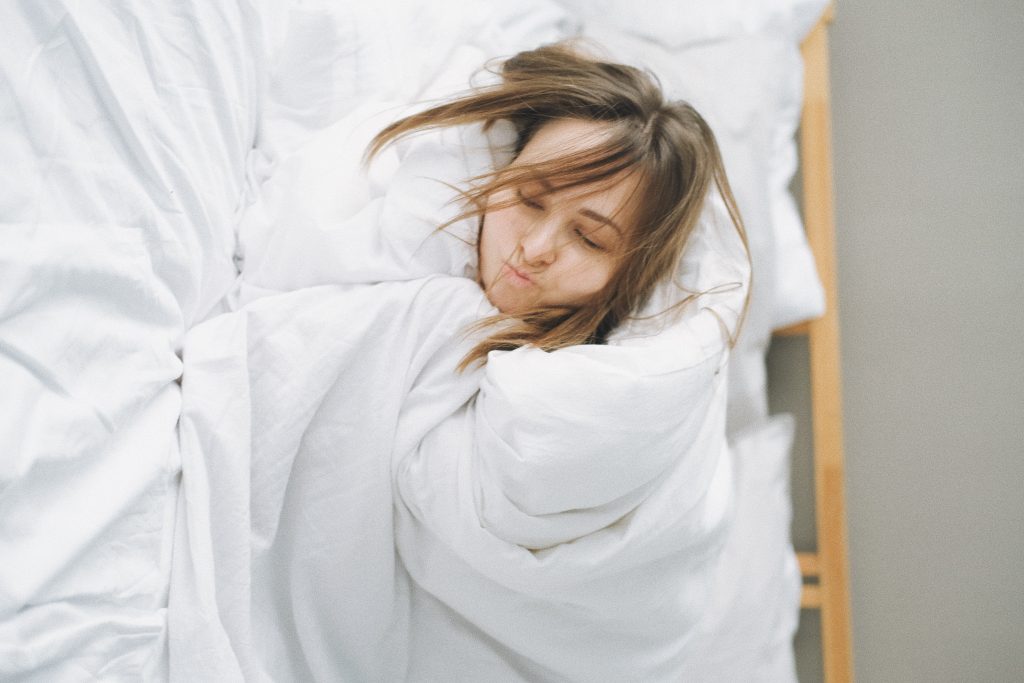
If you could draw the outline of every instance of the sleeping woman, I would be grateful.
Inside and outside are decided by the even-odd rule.
[[[336,283],[262,298],[194,329],[186,343],[181,430],[184,478],[171,593],[171,667],[176,678],[304,680],[681,680],[697,654],[687,648],[706,602],[715,557],[731,521],[731,462],[725,438],[725,371],[750,298],[746,240],[712,131],[693,107],[665,100],[653,78],[639,69],[590,57],[565,44],[520,53],[502,64],[497,82],[390,124],[371,141],[368,157],[401,147],[395,186],[355,224],[364,234],[338,232],[343,249],[308,254],[335,261]],[[417,190],[427,172],[458,210],[423,234],[409,214],[438,196]]]
[[[503,63],[501,83],[396,122],[375,137],[369,151],[371,156],[395,139],[426,128],[471,124],[512,123],[516,134],[511,163],[484,176],[467,195],[470,215],[479,216],[479,282],[493,305],[515,322],[511,329],[474,350],[473,360],[483,360],[488,351],[532,344],[548,350],[581,343],[600,343],[611,330],[645,305],[657,285],[670,279],[712,187],[720,191],[735,229],[745,242],[743,230],[712,130],[692,107],[682,102],[667,102],[651,75],[633,67],[597,61],[558,45],[525,52]]]

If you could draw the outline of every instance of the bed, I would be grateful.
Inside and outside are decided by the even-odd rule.
[[[223,608],[233,587],[199,580],[190,588],[204,614],[169,610],[172,576],[212,555],[175,541],[191,519],[182,513],[201,491],[183,486],[182,439],[201,432],[214,440],[245,428],[230,423],[222,404],[182,403],[183,356],[189,331],[257,296],[307,285],[300,266],[269,268],[261,257],[282,231],[333,224],[356,211],[375,190],[358,163],[367,130],[410,103],[463,89],[483,60],[581,32],[617,58],[651,67],[672,95],[691,100],[716,129],[746,222],[757,281],[745,334],[731,357],[727,424],[738,474],[736,515],[711,592],[711,605],[693,636],[703,654],[701,680],[791,680],[801,580],[789,537],[788,459],[794,433],[791,415],[768,415],[763,358],[774,330],[794,330],[825,313],[825,292],[788,185],[797,167],[796,133],[802,104],[800,43],[822,15],[825,2],[656,5],[638,18],[625,2],[536,2],[501,8],[472,3],[387,2],[372,8],[329,2],[181,4],[159,9],[120,5],[13,5],[2,10],[9,38],[0,51],[4,96],[0,117],[6,193],[0,201],[5,238],[0,246],[0,377],[5,457],[0,465],[0,598],[0,672],[5,680],[262,678],[254,668],[218,669],[211,660],[193,659],[194,671],[172,668],[170,642],[191,624],[218,623],[229,634],[243,615]],[[842,653],[844,641],[842,519],[832,512],[837,551],[799,558],[806,574],[820,574],[824,600],[806,588],[804,605],[831,604],[834,626],[825,647]],[[237,649],[237,642],[216,642],[215,629],[208,648]],[[818,486],[836,490],[836,466]],[[208,541],[222,549],[239,539],[212,536]],[[207,430],[183,433],[181,425],[199,423]]]

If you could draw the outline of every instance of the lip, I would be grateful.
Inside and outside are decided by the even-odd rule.
[[[519,287],[526,287],[532,285],[533,281],[529,276],[506,263],[503,267],[503,273],[510,283]]]

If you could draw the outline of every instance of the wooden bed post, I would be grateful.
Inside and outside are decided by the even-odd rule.
[[[849,608],[849,585],[845,512],[839,338],[836,285],[835,236],[832,177],[831,130],[827,28],[833,17],[834,7],[830,7],[802,45],[805,67],[805,88],[801,127],[801,159],[804,189],[803,206],[807,234],[825,290],[826,310],[824,317],[808,322],[816,498],[817,552],[825,681],[832,683],[852,681],[852,650]]]
[[[824,679],[829,683],[852,681],[852,644],[849,608],[849,587],[844,488],[839,327],[836,287],[835,236],[832,178],[831,122],[827,25],[832,21],[835,6],[831,6],[802,45],[805,68],[804,104],[801,122],[801,160],[804,186],[803,207],[808,239],[825,289],[826,311],[823,317],[808,324],[813,432],[819,581],[824,670]]]
[[[853,680],[848,567],[844,491],[840,356],[836,282],[835,233],[833,202],[828,40],[827,31],[834,15],[834,4],[828,8],[802,45],[804,68],[804,96],[800,134],[800,149],[803,186],[803,215],[808,239],[825,292],[826,310],[823,317],[776,331],[776,335],[807,335],[809,345],[815,485],[815,513],[817,533],[817,553],[799,553],[801,571],[806,580],[817,578],[818,583],[805,584],[801,604],[803,608],[821,610],[824,680],[828,683],[845,683]]]

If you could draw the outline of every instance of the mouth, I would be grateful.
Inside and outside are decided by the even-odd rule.
[[[528,275],[506,263],[502,269],[503,276],[512,284],[519,287],[526,287],[533,284],[533,280]]]

